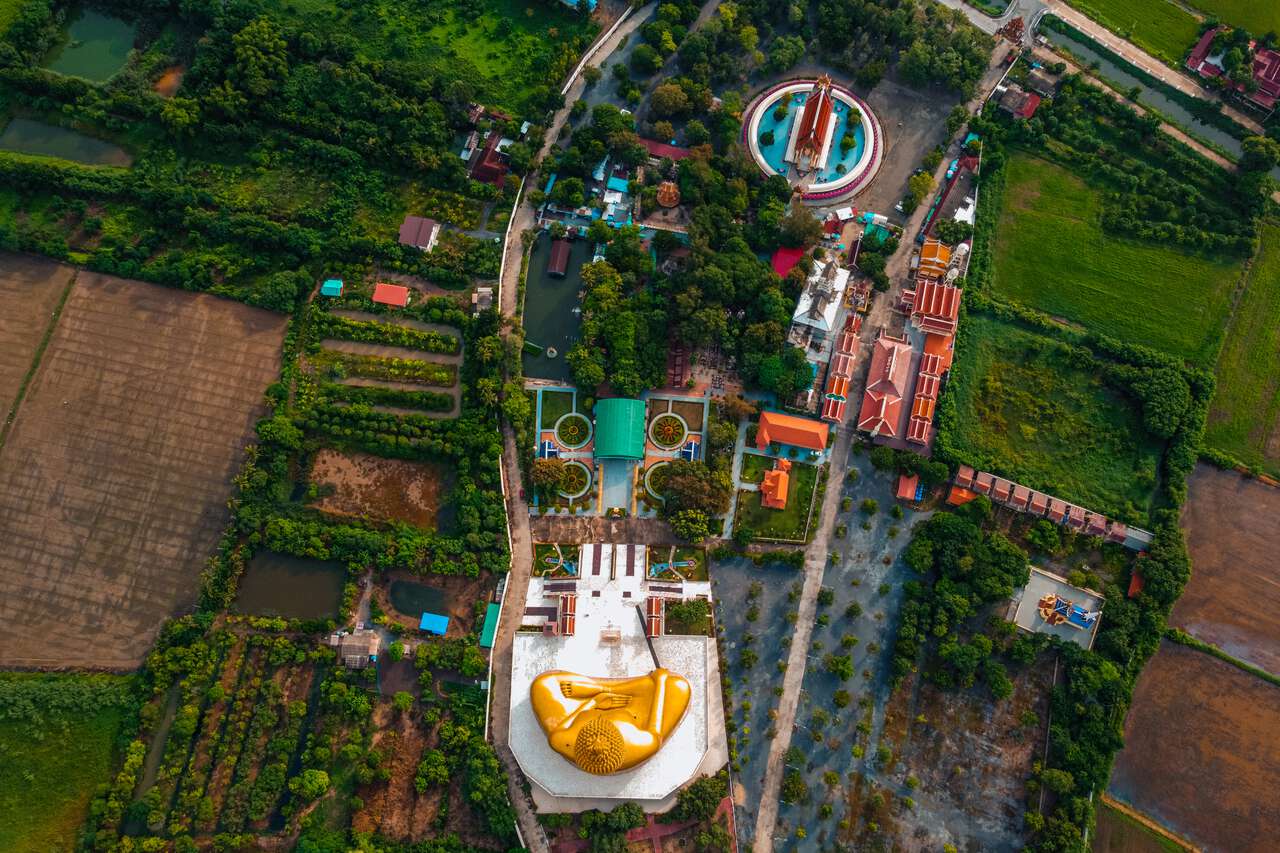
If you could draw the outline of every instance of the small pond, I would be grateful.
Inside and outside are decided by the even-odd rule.
[[[85,135],[73,130],[24,118],[14,118],[0,133],[0,149],[26,154],[55,157],[87,165],[130,166],[132,159],[128,152],[116,145]]]
[[[279,616],[287,618],[316,619],[331,618],[337,616],[347,572],[339,562],[315,560],[261,551],[252,558],[241,579],[234,610],[242,614]]]
[[[64,42],[54,49],[44,67],[61,74],[79,77],[95,82],[105,82],[123,68],[134,45],[136,34],[135,25],[90,9],[82,12],[71,21]]]
[[[391,583],[388,593],[392,607],[402,615],[417,619],[425,612],[446,615],[450,614],[448,597],[443,590],[423,584],[409,581],[398,580]]]
[[[568,351],[578,337],[581,326],[579,292],[582,288],[580,269],[590,259],[592,252],[590,242],[580,239],[572,241],[565,276],[561,278],[549,276],[547,272],[551,242],[549,234],[541,233],[535,243],[528,261],[523,321],[528,342],[541,348],[554,347],[558,354],[551,359],[544,353],[535,354],[526,349],[523,358],[524,374],[529,377],[566,382],[571,381],[572,375],[565,359]]]

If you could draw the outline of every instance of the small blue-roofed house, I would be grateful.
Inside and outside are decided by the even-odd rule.
[[[328,279],[322,283],[320,290],[321,295],[327,297],[336,297],[341,296],[344,286],[343,281],[338,279]]]
[[[419,629],[425,632],[438,636],[444,636],[447,632],[449,620],[447,616],[425,612],[423,612],[420,622]]]

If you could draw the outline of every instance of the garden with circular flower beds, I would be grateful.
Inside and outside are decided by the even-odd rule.
[[[668,413],[659,416],[652,421],[650,428],[650,436],[656,445],[664,449],[670,450],[679,447],[683,442],[687,434],[687,430],[683,419],[676,415]]]
[[[566,462],[560,493],[565,498],[574,499],[582,496],[588,491],[591,481],[590,471],[584,463],[575,460]]]
[[[582,447],[591,439],[591,426],[589,422],[583,415],[576,413],[569,413],[560,418],[555,427],[556,437],[560,444],[569,449],[576,449]]]

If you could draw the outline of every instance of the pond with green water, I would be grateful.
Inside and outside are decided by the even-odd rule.
[[[262,551],[254,556],[242,576],[234,610],[243,614],[305,619],[323,619],[336,617],[340,605],[347,572],[339,562],[315,560]]]
[[[106,82],[124,67],[136,38],[135,25],[93,10],[84,10],[71,21],[64,41],[51,53],[45,65],[51,71],[96,82]]]
[[[416,619],[426,612],[444,615],[449,613],[449,598],[443,590],[423,584],[409,581],[398,580],[391,583],[388,593],[392,607],[403,615]]]
[[[85,135],[73,130],[24,118],[15,118],[8,123],[0,134],[0,149],[26,154],[55,157],[87,165],[128,167],[132,161],[130,154],[119,146]]]
[[[582,288],[581,267],[591,259],[592,247],[586,240],[572,240],[565,277],[554,277],[547,272],[551,242],[549,235],[542,232],[531,250],[528,263],[523,314],[523,325],[528,342],[541,349],[536,355],[527,347],[523,357],[524,375],[530,377],[567,382],[573,377],[565,359],[569,349],[577,340],[581,326],[580,301],[577,295]],[[549,346],[556,351],[555,357],[548,357],[546,350]]]

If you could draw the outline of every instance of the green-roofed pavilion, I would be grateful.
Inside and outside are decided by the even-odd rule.
[[[493,647],[495,637],[500,615],[500,606],[496,603],[489,603],[487,608],[485,617],[479,639],[479,647],[489,649]]]
[[[599,459],[617,458],[621,459],[640,460],[644,457],[646,406],[641,400],[628,398],[605,398],[597,401],[594,408],[595,419],[594,446],[594,456]]]

